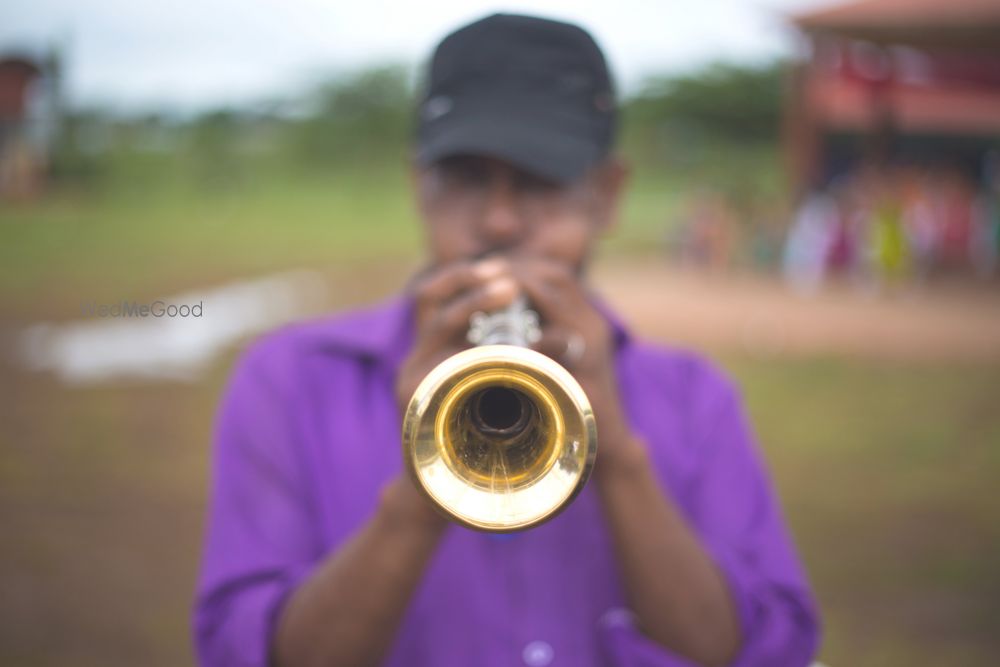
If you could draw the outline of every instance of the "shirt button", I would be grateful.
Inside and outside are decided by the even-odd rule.
[[[530,667],[544,667],[550,664],[554,657],[554,652],[552,647],[548,642],[541,640],[536,640],[527,644],[523,649],[522,656],[524,663]]]
[[[609,628],[620,627],[630,627],[634,625],[634,614],[629,609],[620,607],[609,608],[599,619],[599,625]]]

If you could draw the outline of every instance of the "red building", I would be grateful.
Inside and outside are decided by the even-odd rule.
[[[1000,0],[861,0],[795,16],[793,21],[807,39],[811,56],[794,71],[786,116],[786,147],[792,179],[801,190],[822,185],[863,163],[909,162],[914,163],[948,163],[971,173],[984,169],[987,155],[1000,149]]]
[[[0,57],[0,198],[20,198],[36,194],[43,186],[49,161],[49,153],[56,120],[55,87],[55,58],[35,59],[23,56]]]

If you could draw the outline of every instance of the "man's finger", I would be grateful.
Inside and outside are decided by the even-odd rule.
[[[541,338],[530,347],[549,357],[572,371],[574,366],[577,365],[586,351],[586,345],[581,334],[569,328],[558,326],[552,326],[543,330]]]
[[[425,277],[417,281],[414,287],[414,293],[420,309],[433,309],[454,298],[463,292],[480,286],[489,281],[509,273],[509,266],[503,259],[494,258],[475,262],[464,261],[452,263],[441,267],[431,272]]]
[[[523,270],[515,272],[518,280],[529,300],[544,320],[553,324],[568,325],[577,319],[581,308],[587,305],[581,301],[578,289],[574,286],[551,280],[553,274],[545,275],[540,271]]]
[[[428,322],[426,333],[426,344],[434,346],[442,346],[465,336],[470,325],[470,317],[477,312],[490,312],[509,306],[520,292],[517,282],[513,278],[502,277],[490,281],[480,287],[457,296],[433,314]]]

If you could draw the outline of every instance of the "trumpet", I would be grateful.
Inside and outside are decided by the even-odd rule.
[[[528,306],[527,300],[520,296],[510,307],[491,313],[477,313],[471,318],[467,339],[474,346],[445,359],[422,380],[410,401],[403,417],[403,459],[417,486],[446,517],[467,527],[490,532],[509,532],[532,527],[554,517],[576,497],[588,479],[596,457],[597,437],[594,415],[584,390],[564,367],[552,359],[527,347],[541,338],[538,314]]]

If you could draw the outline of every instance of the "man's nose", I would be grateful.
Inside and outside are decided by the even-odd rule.
[[[526,226],[518,206],[517,195],[511,179],[507,175],[492,178],[482,213],[480,232],[483,240],[492,249],[516,246],[523,238]]]

